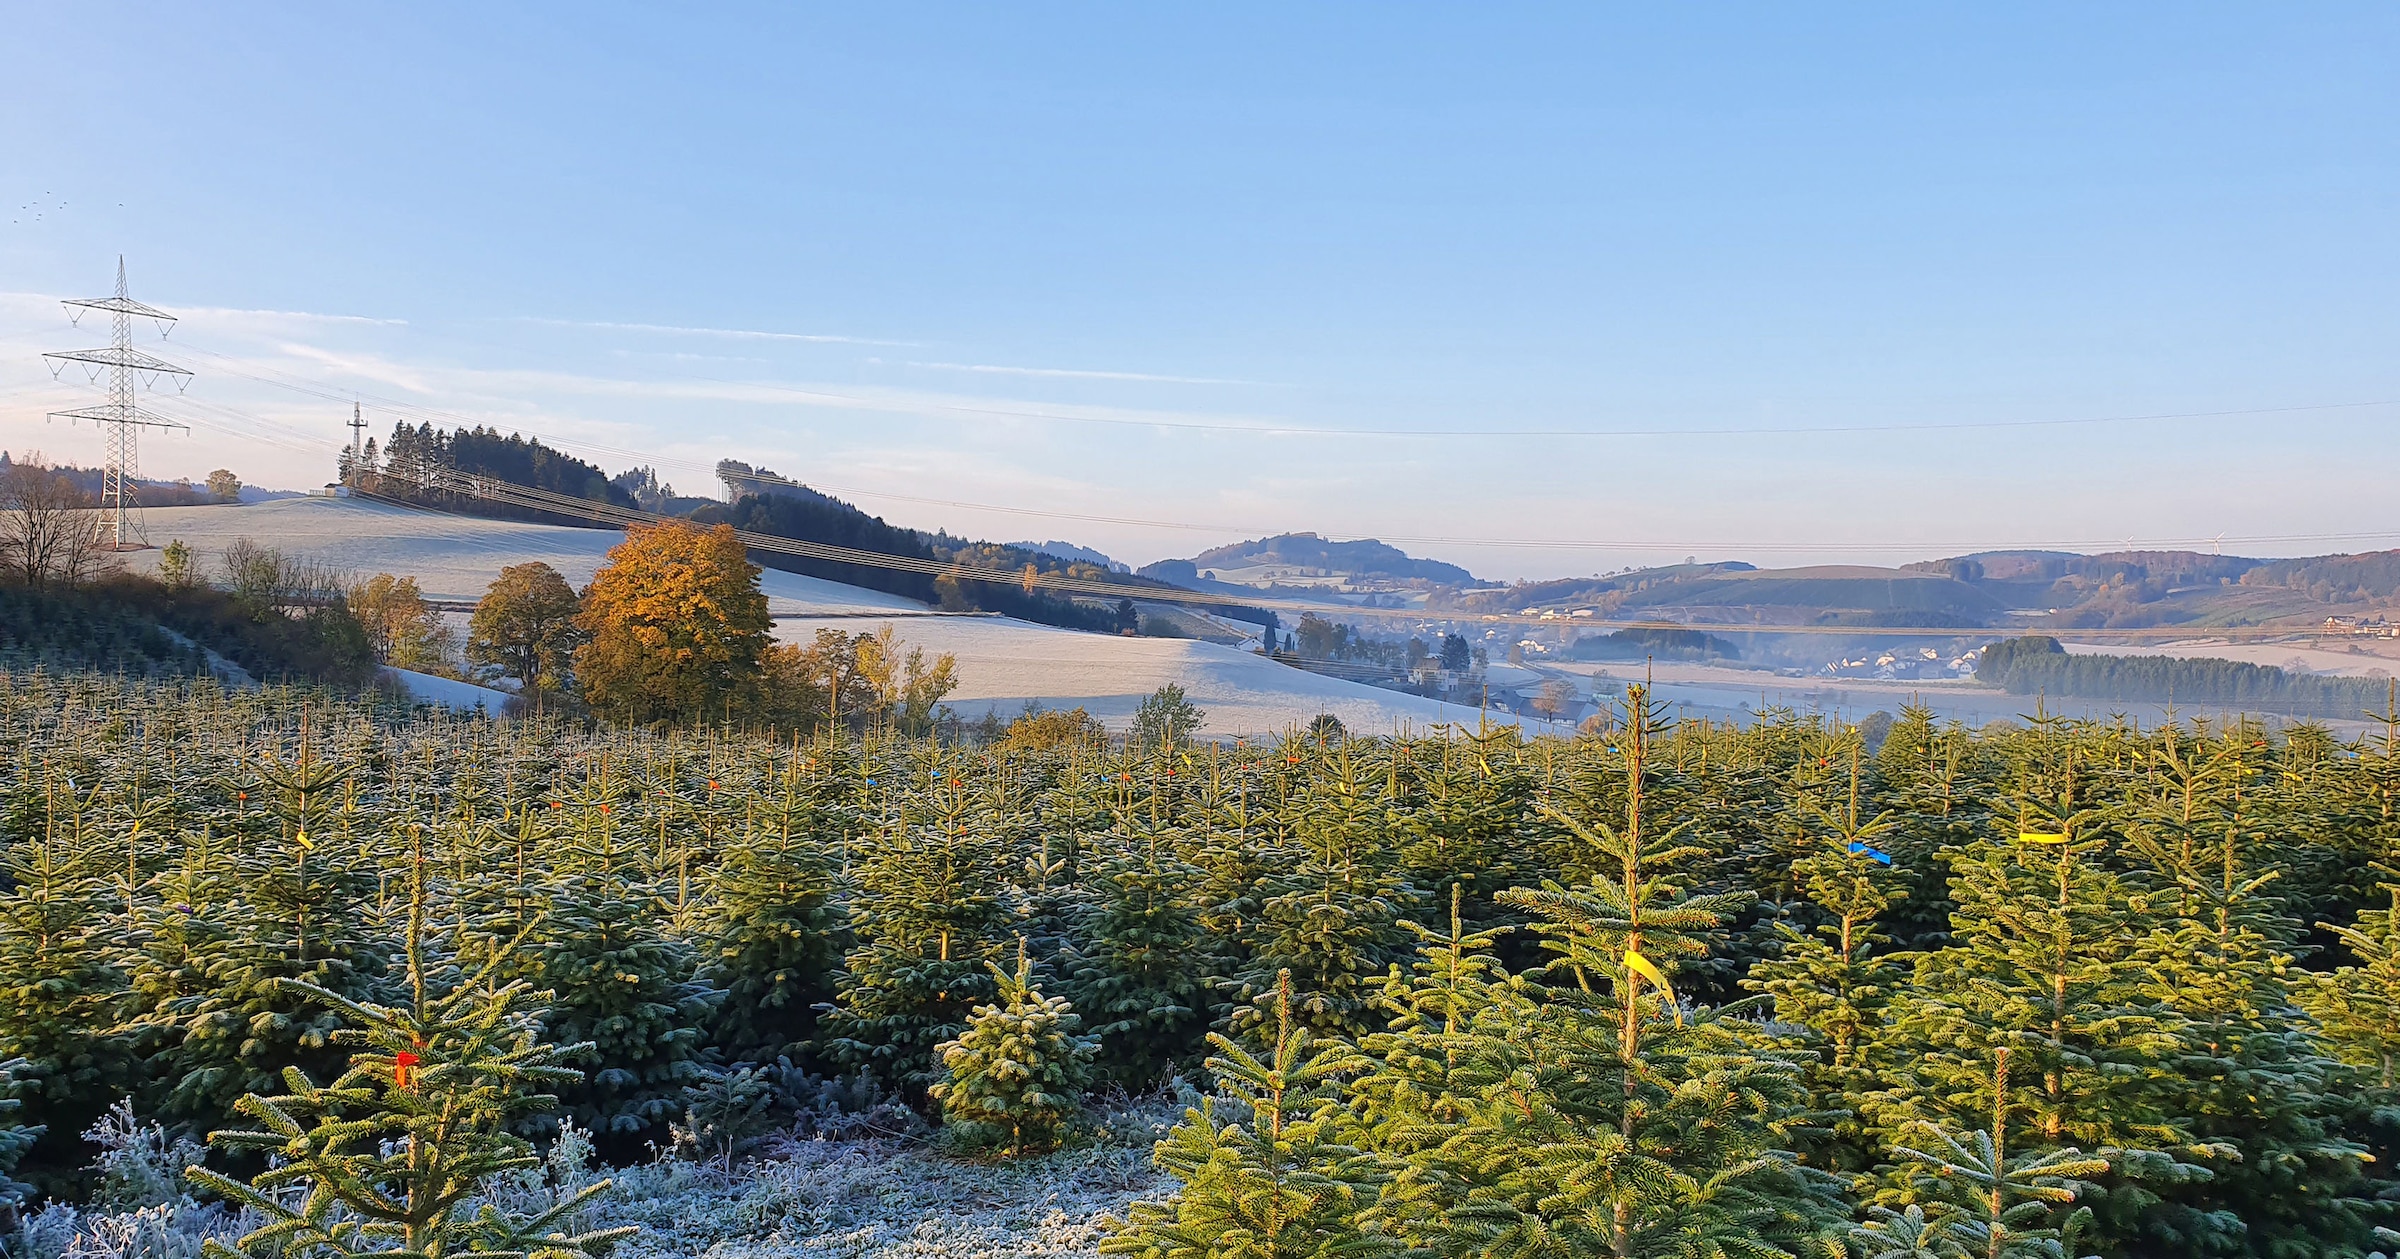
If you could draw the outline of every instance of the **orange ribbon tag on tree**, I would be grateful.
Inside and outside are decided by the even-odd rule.
[[[411,1070],[419,1061],[419,1056],[407,1050],[397,1051],[394,1057],[394,1082],[396,1087],[407,1088],[411,1086]]]

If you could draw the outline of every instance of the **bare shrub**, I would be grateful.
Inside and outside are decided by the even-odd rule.
[[[321,562],[295,557],[273,547],[262,546],[245,536],[228,545],[220,558],[227,589],[258,621],[278,612],[347,604],[348,583],[343,573]]]

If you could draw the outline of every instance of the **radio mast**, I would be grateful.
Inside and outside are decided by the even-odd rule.
[[[131,347],[131,323],[136,316],[156,322],[164,339],[176,317],[129,298],[124,261],[120,255],[114,296],[105,298],[65,300],[71,322],[78,327],[84,310],[108,311],[113,321],[112,345],[99,349],[44,353],[52,361],[55,378],[69,361],[83,363],[96,381],[101,366],[110,369],[109,401],[103,405],[51,413],[53,418],[92,419],[102,427],[106,440],[106,459],[103,477],[102,508],[106,512],[112,548],[119,551],[137,549],[142,543],[128,540],[128,511],[138,507],[138,430],[145,427],[188,430],[188,426],[143,410],[135,402],[134,382],[138,376],[145,388],[154,388],[160,377],[176,377],[179,392],[193,374],[188,370]]]
[[[366,471],[365,462],[365,425],[361,405],[354,400],[354,415],[348,426],[352,432],[352,441],[345,461],[346,465],[343,481],[355,488],[363,485]]]

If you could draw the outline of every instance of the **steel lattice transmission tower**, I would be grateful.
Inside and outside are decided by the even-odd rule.
[[[54,377],[71,361],[89,365],[96,380],[99,366],[110,370],[109,401],[103,405],[51,413],[53,418],[90,419],[101,425],[107,441],[102,500],[113,547],[121,552],[140,545],[128,539],[128,510],[138,507],[138,430],[142,428],[185,429],[189,427],[141,409],[135,402],[135,381],[152,388],[161,377],[177,377],[179,391],[192,372],[131,347],[131,325],[136,316],[156,321],[162,338],[170,331],[175,317],[129,298],[124,261],[120,255],[114,296],[105,298],[66,300],[70,321],[78,326],[84,310],[109,311],[113,321],[112,345],[99,349],[44,353],[52,361]]]

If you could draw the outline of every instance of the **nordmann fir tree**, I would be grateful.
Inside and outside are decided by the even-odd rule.
[[[1174,836],[1122,814],[1121,830],[1095,839],[1111,850],[1092,869],[1093,898],[1078,923],[1073,996],[1100,1042],[1099,1068],[1129,1089],[1154,1085],[1177,1066],[1181,1047],[1198,1044],[1210,1020],[1205,933],[1187,893],[1201,882],[1201,872],[1175,857]]]
[[[2092,1187],[2086,1179],[2109,1171],[2107,1160],[2082,1157],[2069,1149],[2011,1153],[2008,1076],[2010,1049],[1995,1049],[1988,1095],[1993,1100],[1989,1125],[1963,1137],[1938,1124],[1917,1124],[1903,1138],[1916,1143],[1895,1148],[1912,1201],[1906,1207],[1871,1206],[1869,1221],[1851,1233],[1854,1246],[1872,1259],[2084,1259],[2082,1242],[2091,1225],[2091,1210],[2074,1205],[2079,1195]]]
[[[2388,898],[2382,906],[2362,910],[2348,926],[2319,925],[2333,931],[2353,961],[2327,972],[2307,976],[2294,997],[2317,1021],[2329,1048],[2349,1070],[2341,1086],[2357,1092],[2364,1121],[2353,1130],[2365,1140],[2375,1167],[2383,1170],[2383,1190],[2391,1191],[2390,1169],[2400,1158],[2400,882],[2387,882],[2381,887]]]
[[[1951,853],[1966,849],[1989,825],[1990,792],[1981,775],[1982,752],[1963,727],[1936,727],[1931,710],[1907,704],[1873,759],[1884,790],[1877,798],[1879,806],[1891,814],[1894,825],[1880,846],[1895,858],[1894,869],[1901,874],[1909,896],[1886,911],[1881,924],[1902,946],[1913,949],[1946,935],[1951,906],[1947,892]]]
[[[1078,1109],[1090,1075],[1089,1061],[1098,1050],[1098,1037],[1079,1033],[1081,1020],[1064,997],[1046,997],[1034,987],[1031,961],[1022,936],[1014,975],[987,962],[998,989],[996,1001],[975,1008],[961,1037],[938,1047],[946,1077],[929,1090],[946,1123],[960,1126],[970,1140],[997,1139],[1006,1155],[1050,1150]]]
[[[1676,827],[1658,836],[1645,799],[1651,742],[1668,726],[1651,711],[1647,687],[1628,687],[1621,732],[1627,813],[1621,827],[1553,811],[1552,819],[1591,848],[1589,880],[1502,893],[1501,901],[1526,912],[1554,958],[1545,969],[1545,988],[1514,991],[1497,1003],[1498,1027],[1471,1049],[1489,1061],[1463,1120],[1433,1155],[1453,1194],[1422,1241],[1439,1253],[1496,1255],[1713,1253],[1786,1254],[1822,1248],[1844,1212],[1825,1177],[1801,1167],[1791,1150],[1806,1113],[1800,1051],[1779,1043],[1741,1007],[1685,1007],[1669,986],[1677,962],[1701,956],[1747,898],[1741,893],[1689,894],[1676,870],[1697,851],[1676,842]]]
[[[114,1010],[125,981],[121,969],[113,964],[108,919],[111,896],[105,880],[71,841],[74,824],[56,798],[76,792],[72,778],[44,784],[45,805],[38,833],[10,847],[0,868],[8,887],[0,896],[0,1061],[13,1061],[11,1076],[20,1106],[19,1118],[57,1135],[35,1152],[36,1180],[49,1185],[52,1172],[69,1175],[75,1161],[65,1149],[52,1158],[50,1148],[68,1145],[125,1087],[131,1065]]]
[[[24,1066],[23,1059],[0,1061],[0,1233],[14,1232],[15,1213],[33,1190],[33,1186],[11,1179],[10,1175],[42,1134],[45,1129],[20,1122],[21,1101],[16,1098],[15,1073]]]
[[[494,1176],[540,1164],[533,1148],[512,1130],[558,1105],[547,1090],[574,1080],[578,1073],[560,1063],[580,1047],[544,1044],[529,986],[497,980],[508,951],[497,950],[471,975],[427,954],[425,876],[421,857],[413,878],[405,952],[409,997],[403,1005],[358,1002],[305,982],[283,981],[297,996],[320,1003],[344,1019],[335,1042],[360,1049],[333,1083],[319,1087],[297,1066],[285,1070],[286,1095],[246,1095],[240,1110],[263,1128],[214,1133],[215,1144],[270,1155],[271,1167],[245,1183],[204,1167],[189,1168],[191,1181],[266,1219],[232,1245],[209,1241],[211,1259],[398,1259],[481,1253],[518,1259],[589,1259],[636,1231],[630,1228],[571,1234],[562,1226],[610,1187],[600,1180],[529,1216],[515,1216],[481,1197]]]
[[[241,1097],[273,1086],[288,1066],[330,1075],[341,1060],[330,1039],[339,1017],[291,985],[306,984],[356,1001],[375,998],[389,959],[365,921],[376,882],[358,836],[337,824],[349,765],[319,757],[313,726],[304,719],[289,757],[268,751],[251,764],[232,857],[232,897],[215,907],[223,935],[194,941],[206,948],[202,980],[163,1007],[175,1033],[150,1068],[169,1082],[165,1113],[206,1127],[234,1120]]]
[[[1861,1172],[1874,1163],[1873,1145],[1861,1127],[1850,1100],[1877,1086],[1886,1076],[1875,1042],[1888,1006],[1908,971],[1878,927],[1878,920],[1907,893],[1892,855],[1879,847],[1897,827],[1887,813],[1862,824],[1852,810],[1836,815],[1803,798],[1802,805],[1817,822],[1820,849],[1794,865],[1810,908],[1820,920],[1810,932],[1777,921],[1782,951],[1755,964],[1743,986],[1770,996],[1777,1021],[1804,1026],[1815,1057],[1806,1074],[1810,1106],[1830,1125],[1824,1139],[1808,1141],[1810,1162],[1836,1172]]]
[[[969,1011],[997,994],[986,967],[1018,919],[1020,895],[1006,880],[1007,855],[993,828],[961,785],[947,781],[933,788],[883,833],[861,841],[872,848],[856,862],[856,887],[851,898],[852,926],[858,943],[847,955],[836,1002],[824,1010],[819,1033],[833,1059],[851,1069],[868,1071],[908,1094],[919,1096],[939,1077],[936,1048],[963,1032]]]
[[[2024,1124],[2020,1140],[2027,1153],[2071,1151],[2110,1163],[2086,1199],[2099,1218],[2094,1234],[2102,1246],[2121,1246],[2140,1233],[2142,1215],[2160,1201],[2157,1190],[2208,1172],[2175,1155],[2194,1151],[2166,1106],[2181,1038],[2175,1013],[2156,1000],[2139,969],[2143,940],[2159,919],[2150,899],[2104,863],[2114,835],[2104,811],[2086,799],[2077,732],[2056,718],[2038,717],[2014,747],[2020,819],[1953,857],[1952,945],[1920,956],[1911,981],[1894,999],[1878,1050],[1898,1073],[1892,1086],[1865,1097],[1863,1109],[1891,1143],[1928,1126],[1950,1133],[1971,1131],[1999,1108]],[[2011,1055],[2004,1099],[1992,1098],[1994,1054],[2006,1048]],[[1882,1206],[1900,1205],[1913,1192],[1899,1175],[1877,1195]]]
[[[840,847],[840,820],[830,816],[802,778],[803,765],[791,763],[754,816],[742,841],[732,845],[713,879],[715,895],[708,940],[710,976],[726,996],[717,1008],[715,1042],[738,1061],[762,1062],[798,1054],[813,1032],[816,1006],[830,997],[843,942],[830,855]]]
[[[2143,945],[2159,999],[2176,1009],[2182,1047],[2170,1079],[2170,1107],[2192,1135],[2195,1162],[2210,1169],[2210,1178],[2165,1187],[2142,1223],[2151,1244],[2194,1254],[2305,1256],[2364,1249],[2373,1240],[2362,1192],[2362,1148],[2338,1135],[2349,1102],[2337,1084],[2341,1073],[2293,997],[2299,927],[2270,889],[2281,883],[2279,845],[2251,815],[2243,787],[2251,772],[2228,748],[2188,745],[2171,726],[2143,760],[2143,792],[2129,805],[2127,850],[2173,915]]]
[[[1451,903],[1451,887],[1463,884],[1468,890],[1460,906],[1466,923],[1479,930],[1493,926],[1507,918],[1493,899],[1499,891],[1526,881],[1540,860],[1527,841],[1534,783],[1523,764],[1516,726],[1493,726],[1440,742],[1437,753],[1403,771],[1420,783],[1414,797],[1395,819],[1404,837],[1398,856],[1401,871],[1435,909]]]
[[[668,898],[644,874],[635,837],[621,831],[616,806],[624,797],[621,783],[596,774],[577,793],[529,803],[564,816],[564,857],[550,883],[549,897],[501,972],[553,994],[544,1021],[548,1034],[563,1041],[586,1042],[584,1080],[561,1088],[564,1114],[624,1153],[657,1136],[680,1114],[684,1089],[704,1078],[702,1035],[721,994],[695,978],[700,966],[697,948],[672,931],[671,913],[659,912]],[[492,948],[505,939],[494,932]]]
[[[1155,1259],[1343,1259],[1389,1253],[1394,1249],[1384,1237],[1362,1231],[1358,1219],[1374,1202],[1381,1177],[1374,1159],[1343,1139],[1349,1127],[1340,1103],[1340,1078],[1361,1066],[1355,1051],[1337,1041],[1317,1037],[1292,1016],[1290,983],[1278,980],[1273,1041],[1261,1056],[1220,1033],[1210,1033],[1207,1068],[1231,1103],[1221,1114],[1217,1098],[1204,1098],[1158,1146],[1154,1161],[1183,1184],[1167,1202],[1136,1201],[1100,1245],[1101,1253]]]
[[[982,776],[981,807],[1003,851],[1017,855],[1010,877],[1018,895],[1019,913],[1016,929],[1042,971],[1065,976],[1074,973],[1074,926],[1089,910],[1091,890],[1086,879],[1088,857],[1080,830],[1053,830],[1036,810],[1043,795],[1034,777],[1009,764]],[[968,753],[944,756],[935,748],[928,771],[963,783],[973,781]]]
[[[129,979],[121,1014],[135,1053],[150,1066],[136,1100],[143,1113],[165,1113],[167,1095],[181,1076],[168,1065],[182,1060],[177,1051],[185,1035],[183,1012],[203,1000],[215,983],[211,970],[231,949],[228,912],[240,883],[233,845],[204,828],[186,833],[175,864],[155,878],[156,891],[137,908],[132,948],[124,962]]]
[[[1205,935],[1208,973],[1219,980],[1242,972],[1255,948],[1272,825],[1268,794],[1253,756],[1225,757],[1211,750],[1205,775],[1198,777],[1189,824],[1180,831],[1177,855],[1199,872],[1199,879],[1184,891],[1195,906],[1196,920]],[[1212,991],[1212,1011],[1225,1000],[1221,981]]]
[[[1352,1039],[1374,1028],[1372,1005],[1382,975],[1409,954],[1412,937],[1402,918],[1417,897],[1380,840],[1384,819],[1356,757],[1356,741],[1346,740],[1325,755],[1332,772],[1310,777],[1278,810],[1275,825],[1284,838],[1268,856],[1250,963],[1226,985],[1235,1003],[1229,1030],[1263,1042],[1283,1002],[1282,975],[1290,978],[1292,1016],[1319,1034]]]
[[[1466,883],[1452,883],[1449,931],[1443,935],[1411,922],[1424,951],[1405,976],[1396,970],[1388,977],[1379,1003],[1390,1018],[1386,1030],[1366,1037],[1360,1045],[1367,1063],[1349,1089],[1349,1104],[1386,1179],[1373,1213],[1382,1230],[1396,1238],[1441,1239],[1447,1232],[1447,1213],[1465,1203],[1477,1183],[1477,1168],[1460,1164],[1451,1142],[1467,1129],[1481,1096],[1531,1058],[1529,1040],[1511,1035],[1529,1027],[1523,981],[1511,978],[1492,954],[1507,926],[1472,932],[1465,925]]]

